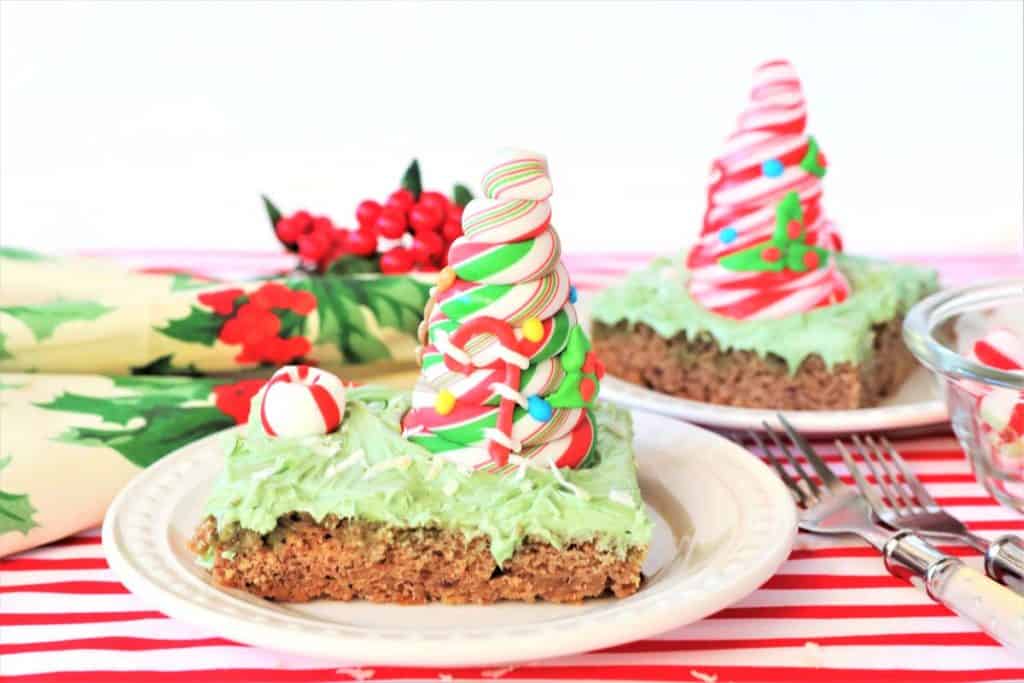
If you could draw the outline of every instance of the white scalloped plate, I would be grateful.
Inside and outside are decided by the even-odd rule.
[[[767,467],[742,448],[707,431],[663,417],[636,414],[636,443],[644,498],[657,523],[641,590],[630,598],[589,600],[580,606],[508,603],[489,606],[403,606],[324,601],[302,604],[274,603],[213,585],[205,571],[196,564],[185,544],[202,517],[202,505],[221,466],[220,434],[200,440],[168,456],[139,475],[119,494],[106,515],[102,539],[111,568],[138,597],[172,616],[215,631],[233,640],[286,652],[366,665],[467,666],[530,660],[594,650],[650,636],[690,623],[739,601],[770,577],[789,553],[796,534],[796,513],[788,492]]]
[[[876,407],[850,410],[827,410],[783,411],[786,417],[797,430],[807,435],[820,436],[835,436],[866,432],[903,433],[926,432],[944,424],[948,430],[948,413],[935,378],[925,367],[917,367],[898,392]],[[733,407],[690,400],[669,395],[611,376],[606,376],[601,383],[601,398],[639,410],[681,419],[716,429],[763,431],[763,422],[780,429],[776,411]]]

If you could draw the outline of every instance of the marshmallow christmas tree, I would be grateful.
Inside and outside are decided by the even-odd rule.
[[[590,351],[586,333],[578,326],[574,305],[576,295],[560,257],[560,241],[550,222],[552,188],[545,157],[532,152],[511,150],[503,152],[482,177],[483,196],[468,203],[463,214],[463,236],[453,243],[421,328],[421,375],[413,394],[413,405],[403,422],[406,437],[442,457],[465,466],[499,468],[519,459],[539,459],[545,466],[580,467],[594,447],[595,427],[592,408],[604,370]]]
[[[800,82],[789,62],[772,60],[757,68],[749,102],[725,148],[713,163],[702,233],[688,257],[691,295],[708,309],[723,316],[750,320],[781,317],[844,301],[850,288],[836,265],[832,252],[841,249],[841,239],[821,207],[822,183],[827,163],[815,139],[805,133],[806,109]]]

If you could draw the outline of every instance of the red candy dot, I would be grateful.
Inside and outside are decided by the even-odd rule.
[[[827,161],[825,155],[819,151],[817,158],[817,164],[823,168],[827,167]]]
[[[596,390],[596,384],[589,378],[584,377],[581,381],[579,386],[580,394],[584,401],[589,402],[591,401]]]
[[[799,237],[802,231],[802,226],[799,221],[791,220],[787,225],[787,235],[791,240],[795,240]]]
[[[777,262],[781,257],[781,252],[776,246],[772,246],[764,249],[761,253],[762,258],[767,262],[772,263]]]
[[[816,269],[820,264],[820,258],[817,252],[809,251],[804,254],[803,258],[803,262],[805,266],[809,269]]]

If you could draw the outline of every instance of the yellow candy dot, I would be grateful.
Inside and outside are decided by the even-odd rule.
[[[522,326],[522,334],[529,342],[539,342],[543,337],[544,332],[542,322],[537,318],[533,317],[526,320]]]
[[[447,389],[442,389],[438,394],[435,400],[435,409],[438,414],[443,415],[448,415],[454,410],[456,402],[456,398],[452,392]]]

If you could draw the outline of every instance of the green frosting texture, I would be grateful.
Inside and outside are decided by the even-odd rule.
[[[902,315],[917,301],[937,289],[937,274],[931,270],[836,253],[837,264],[851,285],[851,295],[841,303],[782,318],[753,321],[739,321],[712,313],[691,298],[687,286],[687,272],[681,259],[657,259],[646,267],[629,275],[624,281],[598,293],[592,298],[592,319],[608,325],[645,323],[662,337],[670,338],[682,332],[692,339],[703,333],[712,336],[723,350],[748,350],[765,357],[770,354],[783,358],[791,372],[796,372],[801,362],[809,355],[820,354],[828,367],[845,362],[859,363],[871,355],[874,341],[873,326]]]
[[[325,436],[290,438],[266,436],[257,420],[250,420],[245,432],[232,436],[226,447],[224,468],[208,500],[205,513],[214,516],[221,530],[233,522],[264,535],[275,529],[279,517],[294,511],[310,513],[318,522],[329,514],[404,527],[436,527],[461,530],[467,537],[488,536],[495,561],[501,566],[528,536],[561,547],[576,541],[596,540],[600,547],[624,554],[630,547],[648,545],[653,528],[642,503],[632,449],[632,424],[629,412],[601,402],[594,407],[599,429],[591,466],[578,470],[559,470],[559,478],[549,469],[508,470],[503,473],[462,470],[401,437],[400,420],[410,406],[409,394],[379,387],[360,387],[349,391],[345,418],[339,431]]]

